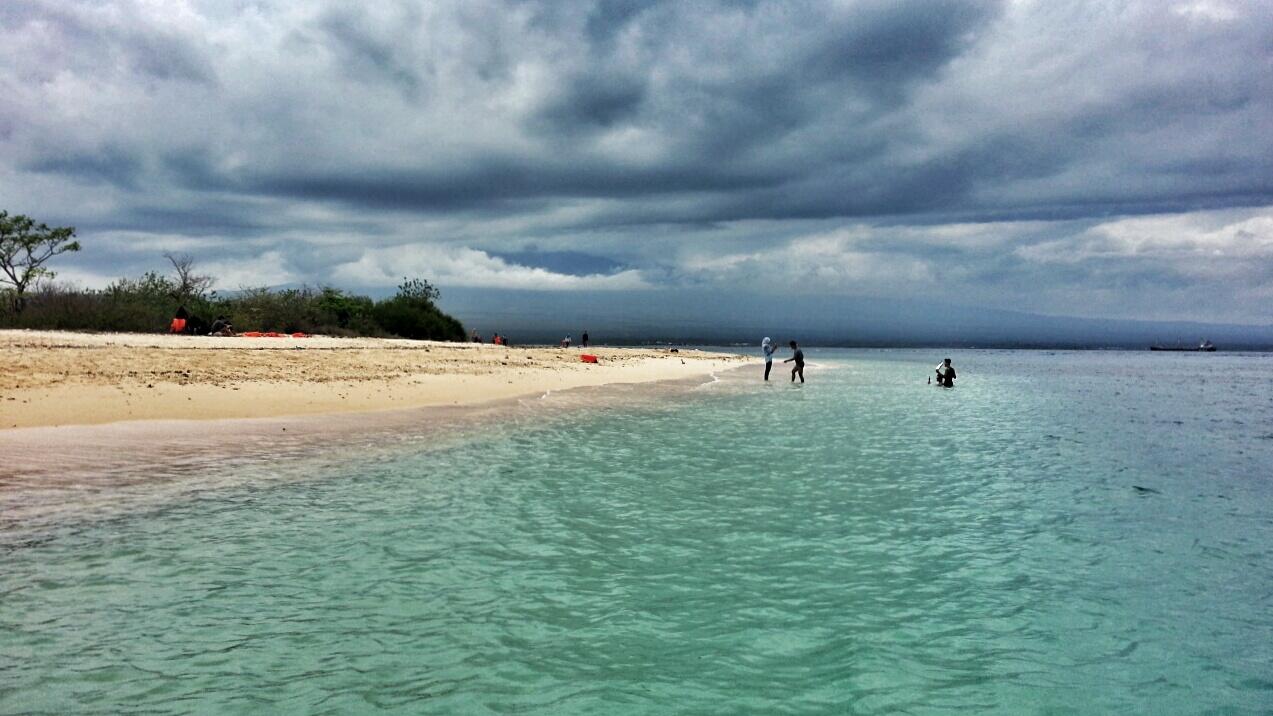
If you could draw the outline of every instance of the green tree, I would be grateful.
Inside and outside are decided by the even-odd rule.
[[[363,296],[350,295],[339,289],[330,286],[321,288],[321,292],[316,301],[317,308],[331,321],[338,327],[347,329],[364,320],[372,313],[373,303],[370,298]]]
[[[422,305],[426,304],[430,306],[440,297],[440,290],[433,286],[426,280],[417,278],[408,280],[405,277],[403,283],[399,285],[397,297],[409,301],[418,303]]]
[[[404,280],[396,295],[392,298],[375,303],[374,319],[386,331],[404,338],[459,341],[464,340],[464,327],[454,318],[441,312],[434,303],[441,293],[426,281],[419,279]]]
[[[0,282],[11,285],[11,307],[15,313],[21,313],[26,304],[26,291],[33,283],[45,279],[51,279],[55,274],[43,266],[49,259],[62,253],[80,251],[80,243],[73,240],[75,233],[74,227],[60,227],[52,228],[23,215],[9,215],[7,211],[0,211],[0,274]]]

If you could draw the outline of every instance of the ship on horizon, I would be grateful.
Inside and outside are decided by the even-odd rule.
[[[1218,349],[1208,340],[1204,339],[1197,347],[1192,347],[1176,346],[1172,347],[1155,344],[1150,346],[1151,351],[1188,352],[1214,352]]]

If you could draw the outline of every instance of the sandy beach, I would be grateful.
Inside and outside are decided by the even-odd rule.
[[[462,406],[583,387],[701,377],[746,363],[750,358],[697,351],[636,348],[531,348],[366,338],[223,338],[138,334],[98,334],[9,330],[0,332],[0,429],[98,424],[125,421],[255,418],[348,413],[439,406]],[[583,352],[599,356],[597,365],[580,362]]]

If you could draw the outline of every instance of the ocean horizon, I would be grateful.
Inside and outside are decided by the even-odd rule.
[[[790,383],[789,364],[776,363],[768,385],[753,365],[694,381],[579,389],[464,410],[425,410],[352,418],[298,436],[260,430],[271,421],[218,422],[191,451],[120,428],[116,453],[49,472],[51,481],[6,477],[0,537],[0,713],[126,712],[457,713],[1268,713],[1273,705],[1273,354],[1095,350],[807,349],[806,384]],[[959,376],[952,390],[928,384],[934,365],[951,356]]]

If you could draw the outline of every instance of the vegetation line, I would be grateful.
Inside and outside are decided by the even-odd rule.
[[[170,276],[151,271],[137,278],[120,278],[103,289],[88,289],[56,283],[47,262],[59,254],[81,250],[73,227],[51,228],[22,215],[0,213],[0,328],[118,332],[165,332],[179,309],[188,316],[183,333],[207,334],[217,319],[228,321],[236,331],[302,332],[340,336],[363,336],[456,341],[466,339],[463,324],[437,307],[440,291],[424,279],[404,279],[395,296],[378,301],[330,286],[281,289],[248,286],[234,292],[211,291],[215,278],[197,273],[191,256],[164,253],[173,270]]]

